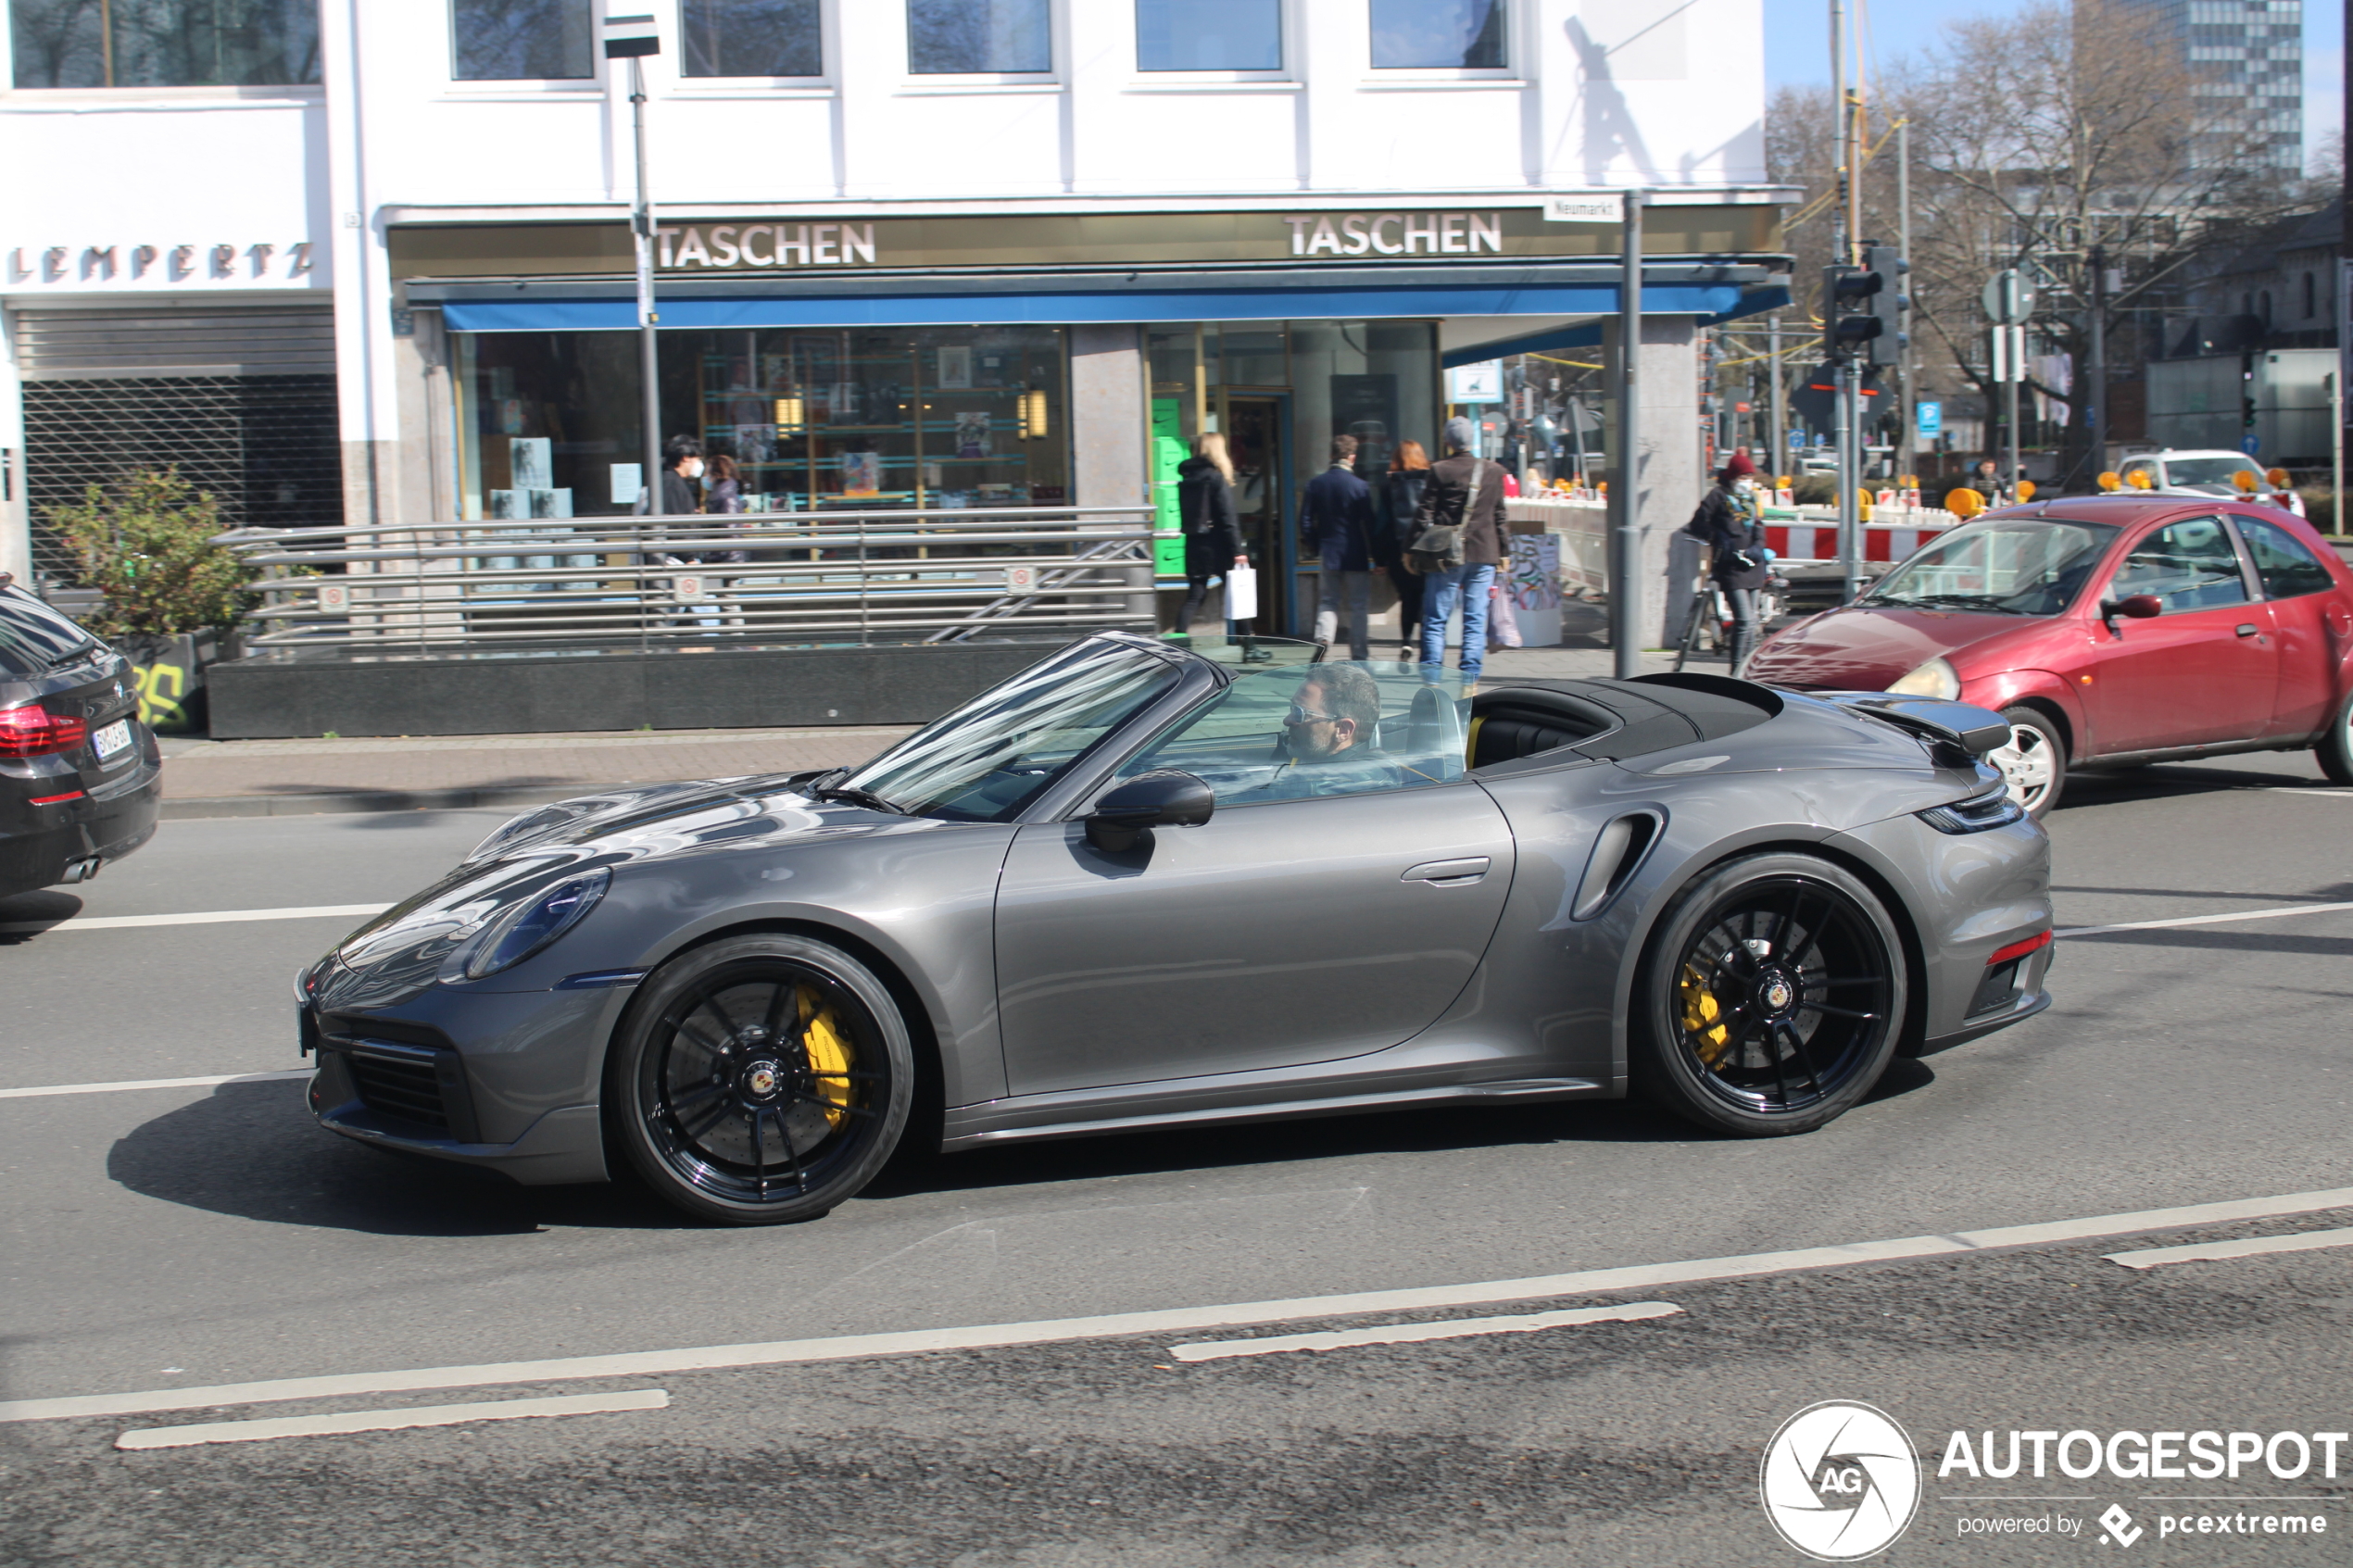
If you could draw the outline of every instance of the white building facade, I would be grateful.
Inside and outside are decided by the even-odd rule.
[[[1436,450],[1447,363],[1601,344],[1621,286],[1615,192],[1647,189],[1644,483],[1679,524],[1697,493],[1695,327],[1783,303],[1778,193],[1764,185],[1761,4],[1749,0],[218,0],[202,6],[11,0],[0,202],[0,446],[7,450],[0,568],[69,576],[40,513],[127,467],[171,461],[220,495],[230,522],[293,526],[617,512],[635,505],[644,442],[627,212],[635,187],[625,70],[598,47],[605,13],[654,15],[662,50],[648,62],[650,184],[661,225],[661,431],[735,458],[754,509],[818,510],[843,505],[1144,504],[1193,435],[1222,429],[1261,483],[1263,547],[1280,551],[1287,503],[1335,433],[1357,433],[1372,467],[1405,438]]]

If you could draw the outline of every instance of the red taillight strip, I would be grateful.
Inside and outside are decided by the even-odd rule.
[[[84,797],[85,791],[77,789],[69,793],[44,797],[33,797],[27,803],[36,806],[63,802]]]
[[[1987,961],[1987,968],[1994,967],[2027,956],[2051,944],[2054,939],[2054,932],[2046,930],[2032,937],[2003,947],[1993,953]]]

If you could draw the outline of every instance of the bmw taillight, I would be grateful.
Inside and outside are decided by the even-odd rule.
[[[0,710],[0,758],[23,759],[79,749],[87,740],[87,726],[82,719],[53,714],[38,706],[26,706]]]

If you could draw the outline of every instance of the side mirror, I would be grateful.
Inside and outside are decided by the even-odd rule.
[[[2164,612],[2163,601],[2155,595],[2134,595],[2119,601],[2105,602],[2100,606],[2102,619],[2110,620],[2120,615],[2129,619],[2153,619],[2161,617]]]
[[[1104,795],[1085,821],[1086,837],[1093,847],[1112,854],[1131,849],[1153,826],[1197,826],[1210,821],[1214,806],[1214,793],[1205,782],[1189,773],[1171,769],[1142,773]]]

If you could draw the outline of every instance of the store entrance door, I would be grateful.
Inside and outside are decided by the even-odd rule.
[[[1227,399],[1229,455],[1236,469],[1235,498],[1242,537],[1258,573],[1259,612],[1254,624],[1238,626],[1236,630],[1267,635],[1297,635],[1298,611],[1294,531],[1287,498],[1291,494],[1288,397],[1277,395],[1233,395]]]

